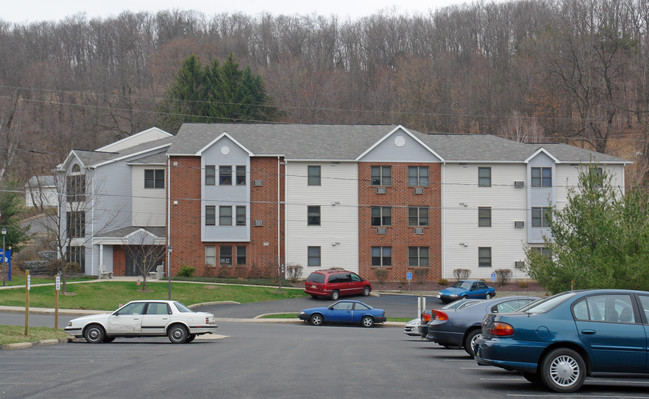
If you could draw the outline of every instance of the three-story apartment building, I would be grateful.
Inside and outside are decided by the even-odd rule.
[[[86,273],[94,274],[100,264],[117,274],[132,273],[125,249],[130,234],[143,229],[151,235],[151,244],[170,246],[170,267],[173,275],[184,265],[195,267],[197,275],[213,275],[219,267],[252,267],[298,264],[304,267],[304,275],[321,268],[343,267],[375,280],[377,270],[386,270],[388,280],[403,280],[410,271],[430,281],[452,277],[454,268],[471,269],[471,277],[488,278],[496,268],[513,269],[516,277],[526,277],[520,269],[526,245],[541,247],[548,232],[544,216],[550,206],[565,204],[568,189],[576,185],[580,166],[594,161],[614,177],[614,183],[623,189],[625,160],[562,144],[523,144],[488,135],[423,134],[398,126],[372,125],[222,124],[184,124],[175,136],[153,129],[80,157],[74,150],[64,165],[72,165],[75,157],[81,159],[82,168],[102,177],[111,194],[86,210],[85,255]],[[123,212],[114,228],[98,233],[97,209]]]

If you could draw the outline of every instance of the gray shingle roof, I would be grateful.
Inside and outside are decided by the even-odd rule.
[[[312,125],[290,124],[199,124],[190,123],[182,125],[168,152],[171,155],[194,155],[216,138],[226,132],[255,155],[284,155],[287,159],[338,160],[354,160],[383,137],[395,129],[398,125]],[[445,134],[426,134],[409,130],[415,136],[448,162],[523,162],[542,147],[561,162],[572,163],[587,162],[595,158],[598,162],[613,163],[629,163],[624,159],[583,149],[565,144],[524,144],[491,135]]]

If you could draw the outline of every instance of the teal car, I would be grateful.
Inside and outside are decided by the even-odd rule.
[[[490,365],[521,372],[528,381],[561,393],[578,391],[588,376],[605,375],[624,375],[633,374],[644,377],[649,376],[648,351],[649,292],[624,290],[598,289],[566,292],[533,303],[513,313],[487,314],[482,323],[482,338],[475,343],[476,361],[482,365]]]
[[[441,290],[437,296],[442,302],[447,303],[460,299],[490,299],[496,295],[495,288],[487,285],[484,281],[478,280],[459,280],[451,286],[445,289]]]

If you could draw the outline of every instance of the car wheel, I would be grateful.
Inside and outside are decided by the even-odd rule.
[[[109,343],[114,341],[116,337],[105,336],[103,340],[104,343]]]
[[[188,332],[186,328],[181,325],[177,324],[170,327],[168,331],[168,337],[171,342],[175,344],[180,344],[186,342],[188,338]]]
[[[363,290],[363,295],[365,296],[369,296],[371,291],[370,287],[369,286],[365,286]]]
[[[474,358],[475,354],[473,348],[475,343],[478,339],[482,337],[481,330],[479,329],[473,329],[466,337],[464,343],[464,348],[467,353],[470,357],[470,358]]]
[[[553,391],[562,393],[575,392],[582,386],[586,376],[586,368],[584,360],[576,351],[566,348],[559,348],[552,351],[544,357],[541,364],[540,373],[541,380],[546,387]]]
[[[494,296],[495,295],[491,293],[487,293],[486,298],[488,300],[493,298]]]
[[[313,294],[311,294],[311,297],[314,299],[318,299],[318,296]]]
[[[522,373],[524,378],[528,381],[535,385],[540,386],[538,385],[543,385],[539,374],[537,373]]]
[[[374,319],[370,316],[365,316],[361,319],[361,323],[363,327],[367,327],[368,328],[373,326],[374,324]]]
[[[187,343],[191,342],[196,338],[196,334],[189,334],[186,341]]]
[[[102,326],[95,324],[93,324],[85,328],[83,336],[88,343],[100,343],[104,341],[105,336],[105,332]]]
[[[331,299],[335,301],[337,301],[339,298],[339,291],[337,290],[333,290],[335,291],[332,291],[331,295]]]
[[[310,323],[315,326],[319,326],[323,324],[323,316],[320,314],[316,314],[318,313],[311,315],[310,319]]]

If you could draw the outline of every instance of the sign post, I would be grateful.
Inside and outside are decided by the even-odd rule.
[[[58,275],[56,276],[55,291],[55,331],[58,330],[58,321],[59,301],[60,281],[60,276]]]
[[[410,285],[412,278],[412,272],[407,272],[406,276],[408,283],[408,289],[410,292]]]
[[[29,296],[31,277],[27,268],[25,271],[26,281],[25,290],[26,288],[25,295],[26,293],[25,304],[25,335],[29,335]]]

